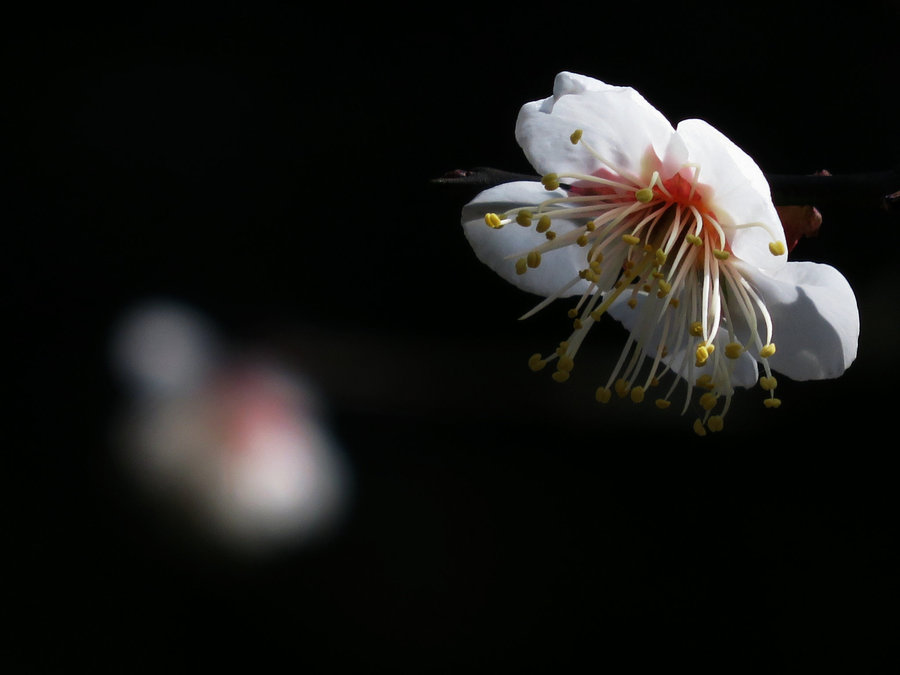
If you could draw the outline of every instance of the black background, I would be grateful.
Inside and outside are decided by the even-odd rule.
[[[14,614],[29,663],[240,665],[266,671],[279,657],[286,668],[313,672],[346,666],[365,672],[382,667],[420,672],[517,672],[529,666],[602,671],[655,663],[804,672],[813,661],[860,673],[893,663],[898,590],[894,420],[898,366],[895,343],[897,219],[866,203],[824,208],[821,234],[796,248],[795,258],[828,262],[842,270],[856,290],[862,318],[859,359],[843,378],[821,383],[780,382],[781,409],[763,410],[758,391],[737,396],[722,433],[699,440],[690,430],[690,419],[621,402],[599,409],[591,394],[617,357],[625,335],[613,322],[594,332],[576,375],[564,386],[526,370],[525,361],[563,338],[565,308],[552,308],[526,323],[515,321],[534,302],[480,265],[462,237],[457,214],[470,195],[428,183],[448,170],[483,165],[528,171],[512,132],[520,104],[549,95],[555,73],[564,69],[635,87],[672,120],[703,116],[747,150],[768,173],[858,172],[895,166],[900,145],[896,120],[897,4],[850,3],[828,10],[797,5],[554,6],[492,10],[469,4],[308,8],[282,3],[32,13],[9,17],[3,30],[6,152],[10,165],[4,222],[9,360],[26,371],[14,380],[15,410],[8,428],[7,458],[32,458],[7,511],[14,560],[23,564],[10,583],[27,610]],[[354,467],[354,508],[339,533],[317,546],[254,563],[180,543],[138,508],[111,458],[107,432],[123,397],[108,367],[109,331],[125,310],[154,296],[177,299],[203,311],[235,345],[265,344],[318,383],[331,427]]]

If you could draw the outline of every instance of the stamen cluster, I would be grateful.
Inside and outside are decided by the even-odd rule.
[[[535,372],[553,364],[552,378],[560,383],[570,379],[575,357],[590,329],[605,314],[626,307],[636,314],[625,323],[631,325],[630,335],[606,383],[596,390],[597,401],[606,403],[615,395],[640,403],[670,370],[677,374],[668,390],[653,398],[658,408],[668,408],[680,380],[687,382],[683,412],[689,408],[696,387],[701,414],[693,424],[697,434],[721,430],[734,391],[733,376],[737,362],[748,352],[762,363],[765,373],[758,382],[768,395],[764,402],[769,408],[781,405],[774,393],[777,384],[766,359],[775,353],[772,321],[763,301],[735,263],[727,234],[742,226],[767,228],[772,255],[784,255],[784,244],[762,223],[723,226],[713,207],[712,189],[699,181],[700,166],[686,163],[675,174],[663,179],[657,169],[645,180],[620,169],[586,144],[579,129],[569,138],[599,160],[603,168],[593,173],[554,173],[543,176],[543,187],[557,194],[542,202],[484,216],[487,226],[497,229],[513,223],[544,235],[543,243],[515,256],[515,269],[520,276],[540,266],[544,256],[565,246],[584,249],[583,266],[576,277],[524,316],[528,317],[586,280],[587,287],[567,314],[572,321],[572,333],[548,354],[534,353],[528,364]],[[566,227],[554,227],[563,220]]]

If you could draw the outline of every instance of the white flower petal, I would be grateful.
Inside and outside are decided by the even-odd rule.
[[[769,242],[776,241],[786,243],[782,225],[771,199],[770,189],[764,174],[752,158],[723,134],[703,120],[689,119],[678,123],[677,133],[688,145],[691,162],[700,165],[700,182],[713,188],[711,199],[713,210],[726,231],[735,255],[761,269],[773,270],[785,265],[786,255],[773,256],[769,249]],[[731,230],[731,226],[739,226],[752,223],[764,223],[768,229],[757,227]]]
[[[568,138],[577,129],[583,129],[583,140],[623,175],[641,176],[645,169],[644,160],[651,148],[660,158],[665,155],[674,131],[667,119],[634,90],[628,87],[617,87],[589,78],[563,73],[557,76],[553,97],[523,105],[517,121],[516,137],[531,164],[541,174],[566,171],[592,173],[601,168],[611,168],[591,154],[583,144],[573,145]]]
[[[626,89],[626,87],[612,85],[591,77],[580,74],[567,71],[564,71],[557,74],[554,80],[553,91],[553,96],[547,99],[549,101],[570,94],[580,94],[590,91],[605,91]]]
[[[485,213],[501,213],[510,209],[538,203],[550,198],[565,196],[561,190],[549,192],[539,183],[523,181],[503,184],[483,191],[462,209],[462,222],[465,234],[479,259],[506,280],[523,290],[543,296],[553,295],[576,278],[586,262],[584,249],[576,246],[567,246],[543,254],[540,266],[519,276],[515,268],[516,258],[539,246],[547,243],[546,237],[536,232],[534,227],[522,227],[514,222],[499,229],[493,229],[485,224]],[[560,234],[577,227],[572,222],[554,218],[553,230]],[[579,280],[559,297],[581,294],[588,286],[587,281]]]
[[[858,309],[854,293],[846,279],[834,268],[828,265],[809,262],[790,262],[775,274],[769,275],[742,267],[742,271],[750,280],[764,302],[773,322],[773,341],[776,346],[776,353],[768,359],[773,369],[796,380],[826,379],[840,376],[856,358],[860,326]]]
[[[683,138],[676,132],[674,132],[665,151],[665,154],[661,157],[662,163],[660,170],[660,175],[663,180],[667,179],[682,169],[686,163],[690,162],[690,152],[688,147]]]

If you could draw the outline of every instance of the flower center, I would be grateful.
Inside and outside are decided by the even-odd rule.
[[[604,404],[615,394],[639,404],[671,369],[678,374],[667,393],[656,398],[656,407],[668,408],[675,389],[683,377],[687,384],[684,412],[693,400],[693,390],[698,387],[701,413],[693,425],[697,434],[720,430],[732,396],[735,367],[748,350],[754,350],[766,370],[759,383],[769,394],[765,405],[776,408],[781,402],[773,396],[776,383],[766,359],[774,353],[771,318],[759,296],[737,268],[727,232],[737,228],[722,226],[712,206],[712,189],[699,181],[700,167],[689,163],[664,180],[656,170],[646,180],[620,169],[586,146],[604,166],[590,175],[575,173],[547,174],[541,181],[550,192],[564,187],[565,196],[553,196],[539,204],[515,208],[502,214],[488,213],[484,221],[495,229],[514,221],[524,227],[533,227],[546,238],[545,243],[514,257],[519,275],[539,266],[543,256],[565,246],[584,248],[584,265],[576,277],[521,318],[527,318],[583,281],[589,282],[568,317],[573,320],[572,334],[549,355],[534,354],[528,364],[536,371],[555,361],[554,379],[562,383],[569,378],[577,352],[592,325],[611,309],[630,329],[630,336],[606,384],[597,389],[596,399]],[[770,253],[784,254],[784,247],[771,232]],[[572,143],[584,143],[578,130],[571,137]],[[566,221],[566,227],[554,228],[554,222]],[[765,227],[761,222],[742,227]]]

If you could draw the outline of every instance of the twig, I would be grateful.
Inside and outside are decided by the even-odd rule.
[[[900,213],[898,209],[897,192],[900,187],[900,170],[895,169],[887,171],[831,175],[800,175],[766,174],[771,188],[773,200],[776,205],[804,205],[829,206],[855,204],[863,206],[878,206],[890,212]]]
[[[864,206],[878,206],[891,213],[900,214],[900,167],[887,171],[834,175],[825,174],[805,175],[767,174],[774,203],[779,206],[796,205],[809,205],[824,206],[855,203]],[[448,172],[441,177],[431,180],[435,184],[445,186],[455,186],[481,190],[507,182],[518,181],[539,181],[540,176],[511,172],[490,167],[477,167],[470,169],[459,169]]]

